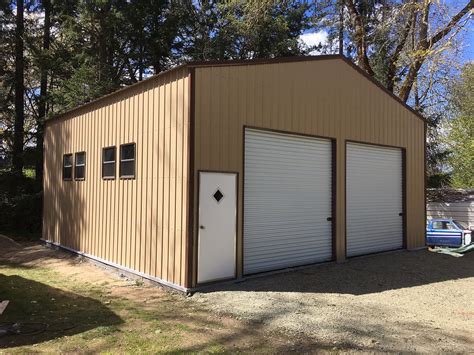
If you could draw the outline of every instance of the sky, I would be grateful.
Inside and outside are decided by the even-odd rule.
[[[461,34],[464,44],[461,50],[461,61],[464,63],[470,61],[474,61],[474,19],[471,19],[467,25],[466,30]],[[309,46],[317,45],[320,43],[325,43],[327,39],[327,34],[324,30],[316,32],[310,31],[305,33],[300,36],[300,40]],[[465,6],[468,0],[438,0],[442,3],[448,4],[451,10],[451,15],[457,13],[461,8]],[[311,54],[319,54],[315,52]]]
[[[463,35],[464,42],[464,46],[462,49],[462,58],[461,58],[463,62],[474,61],[474,17],[471,17],[471,19],[467,25],[465,33]],[[468,0],[440,0],[441,3],[445,3],[451,6],[454,14],[466,5]]]
[[[466,61],[474,61],[474,19],[472,20],[471,20],[468,28],[468,32],[466,38],[466,46],[463,51],[463,60]]]

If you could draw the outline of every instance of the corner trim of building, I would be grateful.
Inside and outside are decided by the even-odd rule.
[[[178,285],[144,273],[140,272],[106,260],[86,253],[82,252],[76,250],[60,244],[61,243],[54,242],[44,239],[40,239],[42,243],[49,247],[56,247],[81,256],[85,257],[94,261],[105,265],[143,278],[160,284],[160,285],[188,294],[190,294],[193,290],[189,288]]]
[[[427,135],[428,125],[426,121],[425,120],[424,127],[424,154],[423,158],[424,166],[424,180],[423,178],[424,186],[423,190],[424,196],[424,223],[426,223],[427,219],[427,189],[428,181],[427,160]],[[426,241],[425,234],[423,240],[425,244],[424,248],[425,246],[426,248]]]
[[[189,181],[188,188],[188,216],[187,237],[185,273],[185,285],[188,289],[193,287],[194,273],[195,270],[194,265],[194,192],[194,169],[195,131],[195,68],[191,67],[189,76],[190,80],[189,91],[190,98],[189,107],[189,129],[188,146],[189,144],[188,158],[189,162],[188,167],[188,177]]]

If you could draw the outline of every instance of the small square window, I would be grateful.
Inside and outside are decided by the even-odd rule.
[[[103,148],[102,165],[102,177],[105,179],[115,179],[116,154],[116,148],[114,147],[106,147],[108,148]]]
[[[74,176],[75,180],[85,180],[85,173],[86,157],[86,153],[84,152],[80,152],[75,154],[75,169]]]
[[[120,146],[120,178],[135,178],[135,143],[131,143],[129,144],[125,144]]]
[[[63,155],[63,180],[72,180],[72,172],[73,162],[73,158],[72,154],[67,154]]]

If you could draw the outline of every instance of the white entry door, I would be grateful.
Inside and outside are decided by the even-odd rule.
[[[199,200],[198,241],[198,282],[200,283],[236,277],[235,276],[236,238],[236,191],[237,175],[233,173],[200,172]]]

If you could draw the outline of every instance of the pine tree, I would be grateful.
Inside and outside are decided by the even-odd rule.
[[[50,44],[51,9],[51,5],[50,0],[43,0],[44,19],[43,32],[43,55],[43,60],[40,69],[40,96],[38,102],[38,115],[36,129],[36,140],[37,160],[35,166],[36,175],[35,176],[37,182],[41,184],[43,176],[43,146],[44,122],[46,118],[47,110],[48,80],[48,76],[49,66],[47,61]]]
[[[24,123],[25,119],[24,114],[24,35],[24,5],[23,0],[18,0],[16,4],[16,16],[15,39],[15,115],[14,130],[12,167],[14,172],[19,175],[23,174],[23,156],[24,134]]]

